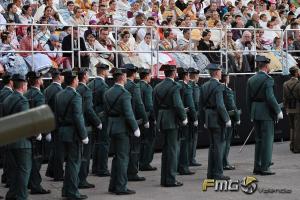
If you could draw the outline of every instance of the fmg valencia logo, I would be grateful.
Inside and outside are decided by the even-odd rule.
[[[244,193],[249,195],[253,194],[257,191],[260,193],[269,193],[287,194],[292,193],[292,190],[284,188],[282,189],[266,188],[262,188],[258,187],[258,181],[256,177],[252,176],[247,176],[240,180],[223,180],[205,179],[202,184],[202,191],[205,192],[210,188],[217,192],[229,191],[236,192],[241,190]]]

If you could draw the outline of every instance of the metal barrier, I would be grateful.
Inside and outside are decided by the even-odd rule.
[[[153,27],[149,26],[127,26],[105,25],[77,25],[79,26],[70,25],[73,31],[74,31],[74,28],[78,28],[79,35],[77,38],[78,49],[74,49],[74,33],[71,36],[71,51],[55,51],[55,53],[72,53],[71,60],[72,64],[71,65],[73,69],[74,65],[74,57],[78,56],[78,67],[81,67],[81,55],[88,53],[112,53],[116,55],[116,66],[119,66],[118,57],[120,53],[144,53],[151,54],[151,62],[150,66],[154,67],[153,54],[156,54],[156,62],[159,66],[159,53],[184,53],[190,55],[190,65],[192,61],[192,54],[205,53],[216,53],[220,54],[220,61],[223,62],[223,56],[225,56],[226,72],[228,72],[228,53],[245,53],[245,50],[232,50],[227,48],[228,44],[227,31],[236,30],[249,31],[254,33],[251,39],[255,48],[254,50],[249,49],[248,52],[254,54],[254,57],[256,57],[257,53],[270,52],[279,52],[282,57],[286,56],[285,62],[281,58],[281,63],[283,67],[288,65],[288,59],[287,59],[289,52],[300,52],[300,50],[289,50],[287,45],[285,50],[283,47],[283,43],[288,44],[288,31],[299,31],[299,29],[288,29],[284,30],[280,29],[240,28],[228,28],[224,29],[220,28],[213,28],[208,30],[214,30],[219,31],[220,35],[219,42],[220,50],[210,51],[196,50],[195,45],[196,44],[192,45],[193,42],[190,37],[188,44],[188,50],[160,50],[158,47],[158,43],[153,45],[154,41],[153,36],[158,33],[158,29],[169,29],[173,30],[178,29],[189,29],[187,30],[200,29],[196,27],[179,27],[157,26]],[[82,30],[88,27],[103,28],[110,28],[115,35],[115,42],[114,40],[115,49],[111,51],[82,51],[80,47],[80,41]],[[125,28],[133,29],[131,28],[145,29],[150,30],[151,38],[151,51],[136,51],[138,50],[129,51],[117,50],[119,38],[118,34],[120,29]],[[266,31],[271,31],[280,32],[280,41],[282,42],[280,50],[273,49],[267,50],[257,50],[257,38],[256,33],[261,30]],[[24,26],[31,27],[31,50],[16,50],[11,52],[16,53],[31,53],[33,57],[34,53],[51,53],[54,51],[38,51],[34,50],[34,38],[33,27],[40,26],[54,27],[58,27],[61,25],[51,24],[18,24],[12,23],[10,24],[0,24],[0,25],[13,26]],[[244,72],[240,73],[229,73],[232,75],[239,75],[254,74],[254,72]],[[0,48],[0,53],[7,53],[7,51],[2,51]],[[275,74],[282,74],[282,72],[272,72]],[[159,69],[157,67],[155,72],[157,75]],[[201,74],[202,76],[206,76],[208,74]],[[76,50],[78,54],[74,55]],[[34,62],[32,58],[32,66]],[[226,48],[221,48],[224,46]]]

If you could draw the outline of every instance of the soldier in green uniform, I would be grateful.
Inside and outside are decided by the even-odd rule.
[[[196,153],[198,138],[198,126],[194,126],[194,124],[193,123],[189,123],[189,135],[187,139],[188,139],[189,145],[189,165],[192,166],[201,166],[201,164],[196,161]],[[198,83],[199,79],[199,75],[200,71],[194,68],[190,68],[188,69],[189,75],[189,79],[190,79],[189,83],[192,88],[193,92],[193,96],[194,104],[197,114],[197,117],[199,117],[199,112],[198,114],[199,109],[200,89]]]
[[[2,76],[2,82],[4,86],[0,91],[0,119],[3,115],[3,111],[4,107],[3,108],[3,103],[6,98],[13,93],[13,81],[11,80],[12,76],[13,75],[7,72]],[[7,183],[8,186],[9,184],[7,180],[7,170],[6,157],[6,153],[4,153],[3,156],[3,173],[1,178],[1,182],[3,183]],[[3,147],[4,152],[6,152],[6,147]]]
[[[153,110],[153,89],[151,85],[150,86],[151,78],[151,71],[150,69],[140,68],[139,70],[140,82],[137,84],[139,88],[140,86],[141,96],[149,121],[150,125],[150,128],[146,129],[148,128],[141,127],[141,144],[140,161],[139,170],[142,171],[153,171],[157,170],[157,168],[150,165],[151,161],[152,162],[154,154],[155,141],[156,133],[155,122],[155,118]]]
[[[42,178],[40,174],[40,170],[42,165],[43,159],[43,153],[42,134],[40,133],[37,137],[33,137],[31,138],[32,148],[32,167],[29,182],[29,187],[31,191],[31,194],[49,194],[51,190],[46,190],[41,186]],[[26,75],[28,80],[29,88],[25,94],[24,95],[28,100],[30,108],[34,108],[45,104],[45,98],[42,92],[41,93],[41,88],[43,84],[42,74],[36,72],[31,71]]]
[[[135,80],[138,68],[132,64],[126,64],[122,67],[127,70],[127,81],[125,85],[125,89],[127,89],[131,95],[132,97],[132,107],[135,117],[138,122],[138,125],[144,128],[148,129],[150,125],[149,122],[141,96],[140,88],[139,87],[134,81]],[[145,179],[144,177],[140,177],[138,176],[138,172],[140,153],[140,139],[132,136],[132,134],[130,134],[130,152],[128,170],[128,181],[144,181]]]
[[[247,103],[251,116],[251,120],[254,124],[254,128],[256,136],[255,137],[256,144],[255,145],[255,155],[254,168],[253,173],[260,175],[274,175],[275,173],[270,170],[270,168],[272,157],[272,152],[274,136],[274,121],[277,122],[278,120],[283,118],[283,115],[279,105],[274,95],[273,87],[274,85],[274,81],[272,77],[268,75],[270,68],[269,70],[270,59],[263,56],[258,55],[256,58],[257,66],[259,70],[256,74],[249,79],[247,83]]]
[[[225,128],[231,126],[231,121],[225,106],[223,96],[224,89],[224,85],[219,82],[221,78],[221,69],[220,65],[211,63],[207,66],[211,79],[202,85],[202,91],[200,105],[199,104],[200,111],[199,111],[202,121],[206,121],[204,126],[208,129],[210,142],[208,161],[207,179],[227,180],[231,179],[227,176],[223,176],[223,153],[225,142]]]
[[[178,77],[179,79],[178,83],[180,86],[180,94],[182,101],[183,104],[187,113],[189,123],[186,126],[182,125],[179,129],[179,139],[180,137],[179,146],[179,154],[178,171],[180,175],[191,175],[195,173],[189,170],[189,149],[190,151],[188,138],[189,136],[189,127],[191,123],[194,127],[198,127],[198,122],[197,113],[195,109],[195,106],[193,98],[193,92],[192,88],[189,84],[189,82],[188,69],[184,68],[177,68]]]
[[[94,129],[95,135],[94,133],[95,138],[94,143],[93,158],[92,169],[92,173],[96,175],[101,177],[110,176],[108,168],[108,157],[110,141],[109,135],[108,135],[106,130],[107,122],[107,118],[104,113],[103,100],[103,95],[110,87],[106,84],[105,80],[108,76],[109,65],[99,63],[95,66],[97,71],[97,75],[94,80],[91,81],[88,85],[92,92],[93,96],[93,101],[94,109],[96,113],[100,119],[102,123],[102,130]]]
[[[62,144],[58,139],[57,129],[51,132],[53,133],[47,135],[46,138],[47,141],[50,142],[50,152],[47,169],[46,172],[46,176],[49,177],[54,178],[54,181],[62,181],[64,173],[63,168],[63,163],[60,161],[64,160],[63,146]],[[60,75],[62,71],[58,69],[52,68],[50,71],[52,78],[52,82],[44,91],[45,99],[45,103],[49,105],[54,114],[56,112],[55,107],[55,100],[57,93],[61,91],[64,89],[60,86],[64,80],[64,76]]]
[[[89,171],[90,164],[90,160],[92,153],[92,135],[93,129],[97,129],[101,130],[102,128],[102,124],[99,118],[95,112],[93,106],[93,101],[92,90],[86,85],[89,80],[89,78],[87,70],[83,68],[81,68],[78,73],[79,84],[77,88],[77,92],[81,95],[83,102],[82,101],[83,108],[83,112],[85,121],[86,129],[88,133],[88,136],[90,139],[88,144],[83,145],[83,153],[82,158],[79,175],[79,188],[84,189],[89,188],[93,188],[96,186],[95,185],[88,183],[87,180],[86,181]]]
[[[222,77],[220,81],[222,83],[225,85],[225,89],[223,93],[224,99],[224,103],[227,111],[233,124],[232,123],[233,126],[241,124],[240,123],[240,112],[237,108],[236,104],[235,95],[234,91],[229,87],[228,87],[230,79],[229,75],[226,73],[222,73]],[[225,131],[225,143],[224,148],[223,165],[223,169],[226,170],[234,170],[235,168],[234,166],[229,164],[228,159],[231,141],[232,139],[233,127],[227,127]]]
[[[11,199],[26,200],[28,196],[28,185],[32,164],[32,152],[31,148],[32,146],[30,140],[27,138],[23,138],[11,144],[7,145],[7,154],[6,161],[7,159],[8,169],[9,189],[6,195],[6,199]],[[29,104],[27,98],[22,95],[27,91],[27,84],[26,77],[22,75],[18,74],[12,75],[13,85],[14,92],[4,100],[3,105],[4,111],[3,109],[4,116],[6,116],[28,110],[29,108]]]
[[[161,185],[165,187],[176,187],[181,186],[184,184],[176,180],[176,176],[178,164],[178,129],[180,124],[187,125],[188,122],[186,112],[183,105],[180,95],[180,85],[173,80],[176,78],[176,66],[172,65],[163,65],[160,70],[164,71],[166,78],[161,82],[155,86],[153,94],[154,96],[154,110],[157,121],[157,126],[162,134],[164,139],[162,152],[161,173]]]
[[[290,128],[290,150],[294,153],[300,153],[300,80],[299,82],[300,71],[298,67],[291,67],[289,71],[290,71],[291,78],[283,84],[283,100],[284,106],[288,115],[289,122]]]
[[[129,92],[123,87],[126,82],[126,73],[125,69],[117,68],[113,68],[111,72],[116,83],[104,94],[104,106],[105,112],[108,118],[107,127],[107,131],[111,138],[111,142],[112,148],[114,154],[112,162],[111,171],[111,177],[108,191],[115,194],[120,195],[124,195],[133,194],[136,192],[127,188],[127,171],[129,160],[129,152],[130,148],[129,139],[129,135],[133,133],[135,137],[140,137],[140,131],[137,123],[134,116],[131,103],[131,96]]]
[[[63,143],[64,151],[66,158],[65,173],[62,191],[62,196],[71,199],[86,199],[88,196],[80,194],[78,189],[79,181],[79,176],[78,176],[80,168],[82,151],[82,144],[88,144],[89,140],[87,132],[85,126],[82,105],[82,98],[78,92],[75,91],[78,85],[78,79],[76,73],[70,70],[63,72],[64,78],[64,82],[67,87],[56,95],[55,106],[56,116],[58,127],[58,139]]]

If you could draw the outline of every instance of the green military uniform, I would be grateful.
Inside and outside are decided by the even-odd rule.
[[[79,180],[78,174],[80,169],[82,150],[82,146],[81,141],[88,137],[86,130],[85,125],[83,114],[82,103],[82,99],[79,93],[76,92],[75,88],[68,86],[66,88],[57,94],[56,99],[55,105],[56,117],[58,125],[58,139],[63,142],[64,152],[66,156],[66,160],[65,173],[62,191],[62,195],[69,198],[80,198],[81,196],[78,190]],[[64,74],[66,83],[70,81],[76,77],[76,75],[70,71],[66,71]]]
[[[23,138],[11,144],[7,145],[8,152],[7,153],[8,175],[10,185],[9,190],[6,195],[6,199],[11,199],[26,200],[28,196],[28,188],[27,190],[32,164],[32,149],[31,151],[32,146],[30,140],[26,138]],[[28,100],[20,93],[15,90],[10,96],[5,99],[3,103],[4,107],[4,116],[6,116],[28,110],[29,106]],[[27,79],[23,76],[18,74],[14,74],[12,78],[13,81],[24,81]]]
[[[41,140],[37,140],[35,136],[31,138],[32,146],[32,168],[29,183],[29,188],[31,189],[31,193],[33,194],[38,193],[49,193],[49,192],[43,189],[41,185],[42,179],[40,172],[43,160],[43,147],[42,142]],[[45,104],[45,98],[43,94],[40,90],[41,89],[31,86],[28,90],[24,95],[28,100],[29,102],[30,108],[34,108]],[[33,72],[29,72],[27,75],[29,79],[37,79],[41,77],[41,74]]]
[[[112,162],[111,171],[111,177],[109,187],[109,192],[120,194],[128,192],[127,183],[127,171],[129,160],[129,135],[134,131],[138,129],[138,125],[135,119],[131,103],[131,96],[129,92],[121,85],[116,84],[106,92],[104,96],[104,104],[105,112],[108,116],[107,131],[111,138],[111,142],[112,148],[114,154]],[[123,73],[120,69],[113,69],[114,76]]]
[[[255,150],[254,173],[257,174],[270,175],[275,173],[269,174],[269,168],[271,164],[272,156],[272,151],[274,136],[274,121],[278,121],[277,116],[281,111],[274,94],[273,88],[274,84],[273,78],[263,71],[260,71],[250,78],[247,83],[247,104],[249,107],[251,118],[254,124],[254,129],[256,134],[255,139],[256,141]],[[256,59],[257,62],[269,62],[271,61],[263,56],[257,56]]]
[[[142,99],[141,98],[141,92],[139,86],[133,81],[127,78],[127,82],[124,87],[128,90],[132,97],[132,107],[136,120],[142,121],[138,125],[143,125],[147,123],[148,121],[148,117],[145,110]],[[133,138],[133,134],[130,134],[130,152],[128,170],[128,180],[131,181],[146,180],[142,177],[138,177],[139,164],[140,152],[140,138],[134,137]],[[136,72],[137,68],[133,65],[131,64],[127,64],[123,66],[128,70],[132,70]]]
[[[284,106],[288,115],[290,127],[290,150],[295,153],[300,153],[300,81],[295,77],[291,77],[291,79],[285,82],[283,86],[283,98]],[[295,67],[294,67],[289,70],[294,70],[293,74],[294,73],[298,73],[299,69]]]
[[[196,162],[196,152],[198,140],[198,125],[196,128],[193,123],[189,123],[189,134],[187,140],[188,138],[189,148],[189,158],[190,166],[201,166],[201,164]],[[199,117],[199,108],[200,90],[201,92],[199,85],[194,81],[189,81],[189,85],[190,85],[192,89],[194,105],[197,115],[197,117]],[[188,70],[191,75],[191,73],[198,74],[199,74],[199,70],[197,70],[193,68],[189,68]],[[200,122],[199,119],[198,120],[198,122]]]
[[[190,148],[188,139],[189,137],[189,125],[186,126],[181,126],[179,130],[179,135],[180,139],[179,144],[179,155],[178,170],[179,174],[184,175],[190,175],[195,173],[189,170],[189,152]],[[187,110],[187,113],[189,124],[194,125],[195,120],[198,123],[197,115],[193,98],[193,90],[191,86],[186,82],[183,81],[185,80],[179,80],[178,83],[180,86],[180,95],[184,106]],[[187,69],[182,68],[178,68],[177,70],[178,74],[183,76],[188,75],[188,73]]]
[[[155,114],[157,121],[157,125],[163,136],[164,140],[162,152],[161,173],[161,186],[180,186],[183,184],[176,181],[176,176],[178,164],[177,151],[178,153],[178,134],[179,122],[185,121],[187,117],[180,95],[180,85],[170,78],[167,78],[155,86],[153,94],[154,96],[154,108]],[[164,65],[160,68],[166,72],[164,73],[176,70],[176,66]]]
[[[145,110],[149,119],[150,127],[150,128],[146,129],[148,128],[141,127],[141,140],[140,161],[140,170],[143,171],[156,170],[156,168],[151,166],[150,163],[152,162],[154,154],[155,140],[156,134],[156,130],[154,122],[155,122],[155,118],[153,110],[153,89],[151,85],[142,79],[138,84],[137,84],[140,89],[141,95],[142,100],[145,107]],[[147,74],[151,73],[151,71],[146,69],[140,69],[139,73],[142,74]]]
[[[59,141],[58,137],[57,130],[55,130],[51,132],[52,138],[50,145],[50,152],[47,169],[46,172],[46,176],[53,178],[57,181],[62,180],[63,180],[64,173],[63,166],[63,162],[60,161],[64,160],[63,144]],[[56,112],[55,107],[55,100],[56,96],[59,92],[63,90],[60,83],[54,82],[52,82],[44,91],[45,99],[45,103],[48,104],[51,109],[54,113]],[[59,75],[61,72],[58,70],[54,70],[54,69],[51,71],[52,75]]]
[[[203,84],[201,88],[202,92],[201,100],[199,105],[200,111],[201,120],[205,121],[205,125],[208,129],[209,133],[210,145],[209,150],[208,165],[207,178],[212,179],[228,179],[230,178],[223,175],[223,165],[222,161],[223,159],[223,153],[225,141],[225,129],[226,125],[230,120],[229,116],[226,110],[223,97],[224,85],[220,83],[218,79],[212,78],[210,80]],[[208,70],[221,70],[218,64],[209,64],[207,67]]]
[[[97,129],[97,128],[101,123],[100,119],[99,118],[95,112],[93,108],[93,98],[91,89],[88,87],[83,83],[79,83],[78,87],[77,88],[77,92],[81,95],[83,102],[82,101],[83,106],[83,110],[86,128],[90,139],[89,143],[83,146],[83,152],[82,159],[79,176],[79,187],[88,187],[89,185],[86,179],[88,175],[89,171],[90,161],[92,153],[92,128]]]
[[[237,108],[235,101],[235,93],[232,89],[227,86],[225,86],[225,89],[223,93],[224,97],[224,102],[226,109],[227,110],[231,120],[234,124],[238,123],[240,120],[240,113]],[[231,141],[232,139],[233,127],[227,127],[225,131],[225,142],[224,149],[223,164],[223,168],[227,170],[231,170],[235,169],[235,167],[230,165],[228,161],[228,157],[230,148]]]
[[[13,93],[13,89],[5,85],[0,91],[0,117],[2,117],[4,113],[3,112],[4,106],[3,108],[3,103],[6,98]],[[1,178],[1,182],[3,183],[7,183],[7,171],[6,152],[6,147],[2,147],[4,153],[2,157],[3,167],[3,173]],[[7,73],[2,76],[2,81],[4,84],[8,84],[11,78],[11,74]]]
[[[109,174],[108,165],[108,156],[109,152],[110,140],[109,135],[108,135],[106,130],[107,124],[107,117],[103,114],[104,109],[103,104],[103,96],[105,92],[109,89],[109,87],[106,83],[104,78],[100,77],[97,77],[89,83],[88,86],[92,91],[93,95],[93,103],[95,112],[97,113],[102,123],[102,129],[100,130],[95,130],[95,137],[93,154],[92,173],[101,176],[111,175]]]

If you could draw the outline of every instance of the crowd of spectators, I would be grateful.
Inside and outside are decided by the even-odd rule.
[[[115,67],[128,63],[132,63],[139,67],[151,68],[155,73],[161,64],[174,63],[179,67],[195,67],[205,74],[205,68],[210,62],[222,64],[230,72],[255,72],[255,55],[263,54],[272,60],[271,66],[273,71],[282,71],[286,73],[291,66],[297,65],[300,55],[300,36],[299,32],[300,16],[300,1],[296,0],[173,0],[99,0],[95,1],[87,0],[46,0],[42,2],[34,0],[0,0],[0,71],[25,73],[29,70],[46,71],[52,66],[60,68],[89,67],[91,75],[95,75],[95,65],[100,62]]]

